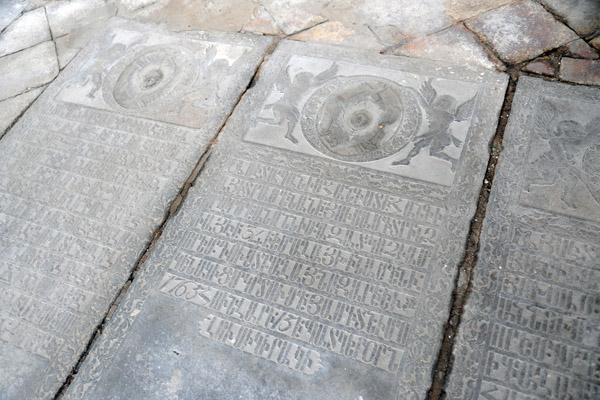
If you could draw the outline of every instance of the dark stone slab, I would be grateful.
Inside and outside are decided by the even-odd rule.
[[[418,60],[284,41],[265,65],[257,82],[239,106],[180,212],[170,222],[99,341],[92,350],[66,395],[67,399],[146,399],[150,398],[209,399],[422,399],[428,388],[455,277],[488,157],[488,143],[494,132],[507,81],[505,75],[486,71],[461,69]]]
[[[109,28],[59,76],[0,142],[0,399],[51,399],[70,373],[93,332],[144,250],[171,202],[228,115],[254,73],[270,40],[251,36],[201,33],[172,35],[152,25],[137,25],[128,21],[114,20]]]
[[[547,82],[539,79],[521,77],[519,82],[484,225],[478,263],[475,269],[473,289],[468,298],[454,352],[455,359],[449,380],[448,399],[600,399],[600,178],[600,90]]]

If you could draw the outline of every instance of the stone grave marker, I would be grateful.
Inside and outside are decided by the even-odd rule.
[[[453,283],[488,158],[488,144],[494,133],[508,78],[504,74],[461,69],[430,62],[289,41],[282,42],[264,67],[257,83],[245,97],[223,133],[198,182],[161,237],[102,336],[92,350],[66,394],[66,399],[296,399],[377,400],[422,398],[427,391],[449,305]]]
[[[539,79],[522,77],[518,85],[484,224],[478,263],[475,267],[473,289],[468,298],[454,351],[454,361],[448,387],[448,399],[600,399],[600,90],[547,82]]]
[[[83,52],[50,86],[0,142],[0,399],[51,399],[71,372],[97,325],[103,317],[160,224],[170,204],[238,100],[261,61],[270,39],[246,35],[197,33],[171,34],[153,25],[142,25],[122,20],[113,20],[105,32]]]

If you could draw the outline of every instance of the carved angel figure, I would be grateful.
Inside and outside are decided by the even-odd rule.
[[[297,105],[303,93],[311,87],[317,86],[334,77],[338,68],[337,64],[333,63],[330,68],[316,76],[309,72],[301,72],[291,77],[289,67],[281,74],[276,82],[276,87],[279,92],[283,93],[283,97],[276,102],[265,106],[265,110],[271,109],[273,113],[273,119],[268,120],[260,119],[261,122],[268,123],[274,125],[280,125],[286,122],[286,133],[285,138],[297,145],[298,141],[293,135],[293,131],[297,123],[300,116],[300,112]]]
[[[559,121],[556,106],[544,100],[540,105],[535,131],[536,137],[546,140],[549,148],[538,156],[530,160],[531,168],[526,178],[525,190],[531,193],[531,185],[537,185],[550,186],[559,185],[562,192],[561,199],[566,206],[573,209],[577,208],[574,199],[576,186],[580,183],[584,183],[589,189],[591,194],[595,197],[594,189],[589,186],[592,182],[586,178],[585,173],[596,173],[600,167],[600,160],[596,157],[585,157],[591,154],[590,150],[595,151],[592,146],[600,131],[600,116],[594,119],[584,126],[577,121],[569,120]]]
[[[417,137],[413,143],[413,147],[404,159],[393,162],[392,165],[409,165],[411,160],[418,155],[423,148],[429,147],[429,155],[441,159],[445,160],[451,163],[451,170],[455,171],[457,160],[444,153],[443,150],[450,145],[460,146],[462,141],[452,136],[450,130],[450,126],[454,121],[458,122],[467,120],[471,117],[475,104],[476,96],[465,102],[457,106],[457,100],[453,97],[449,95],[438,95],[436,91],[431,84],[431,79],[422,84],[420,90],[416,94],[417,100],[425,112],[428,123],[427,131],[423,134]]]

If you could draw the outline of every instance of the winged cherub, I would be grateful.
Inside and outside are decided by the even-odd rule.
[[[281,74],[276,82],[276,89],[284,95],[277,101],[264,107],[265,110],[272,109],[274,117],[269,120],[262,120],[260,121],[274,125],[280,125],[285,122],[287,126],[285,138],[297,145],[298,141],[293,135],[293,131],[300,116],[300,112],[297,106],[304,92],[313,86],[317,86],[329,79],[335,76],[338,68],[337,64],[333,63],[330,68],[316,76],[309,72],[300,72],[291,78],[289,66],[285,72]]]
[[[429,147],[429,155],[450,162],[452,171],[455,171],[457,160],[444,153],[443,150],[448,146],[452,144],[458,147],[463,142],[451,135],[450,126],[453,122],[459,122],[467,120],[471,117],[476,100],[476,96],[458,106],[455,98],[449,95],[438,95],[436,91],[431,84],[431,79],[423,83],[416,97],[420,105],[425,111],[428,124],[427,132],[417,137],[414,142],[410,142],[403,146],[400,150],[413,143],[413,147],[404,159],[393,162],[392,165],[409,165],[412,159],[417,156],[423,148]]]
[[[600,131],[600,116],[594,119],[584,126],[578,122],[571,120],[558,121],[559,113],[554,105],[544,100],[540,106],[535,127],[537,137],[547,140],[548,147],[544,152],[530,161],[533,166],[527,176],[527,183],[524,191],[531,192],[531,185],[553,186],[559,183],[561,192],[561,201],[568,207],[573,209],[577,208],[574,201],[575,190],[578,183],[587,181],[583,177],[581,164],[584,151],[592,144]]]

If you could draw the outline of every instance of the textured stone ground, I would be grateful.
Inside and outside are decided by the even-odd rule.
[[[315,0],[0,0],[0,284],[4,293],[0,323],[0,399],[53,398],[57,392],[76,398],[277,398],[346,399],[421,398],[591,399],[600,397],[599,239],[600,191],[600,108],[600,2],[596,0],[351,0],[343,2]],[[277,183],[280,169],[302,176],[337,180],[348,187],[333,193],[312,186],[303,193],[313,202],[329,201],[335,208],[364,207],[360,187],[372,190],[366,197],[401,196],[418,203],[426,192],[457,219],[440,221],[438,228],[455,239],[434,241],[441,275],[426,271],[429,286],[397,291],[426,323],[422,329],[402,311],[408,334],[400,342],[382,341],[371,330],[368,336],[406,364],[384,364],[341,353],[335,344],[297,337],[288,344],[316,365],[299,367],[292,361],[213,337],[212,325],[230,323],[230,338],[245,325],[217,306],[197,321],[190,319],[200,301],[181,292],[199,283],[172,274],[185,255],[201,259],[204,252],[173,252],[203,207],[223,219],[193,231],[206,235],[225,225],[224,240],[237,241],[243,224],[268,225],[266,208],[283,209],[277,196],[255,205],[249,186]],[[174,326],[152,318],[161,311],[189,321],[210,351],[203,353],[187,341],[181,349],[171,342]],[[246,364],[253,365],[229,391],[218,392],[235,375],[223,375],[214,386],[195,386],[181,371],[194,367],[210,380],[212,364],[227,370]],[[388,102],[410,110],[410,98],[423,110],[411,142],[399,143],[385,126],[411,133],[410,124]],[[146,39],[102,37],[110,23],[144,31]],[[178,364],[159,351],[181,352],[187,345],[196,360],[205,356],[215,362]],[[366,240],[370,222],[361,208],[362,226],[338,221],[329,229],[346,229]],[[235,142],[216,145],[215,159],[203,164],[226,119]],[[278,341],[287,334],[253,323],[243,329]],[[124,341],[130,358],[120,355],[109,374],[107,350]],[[218,291],[230,291],[231,301],[246,305],[247,293],[232,293],[221,280],[205,281]],[[299,237],[323,239],[320,225],[299,225]],[[136,82],[136,72],[161,59],[160,73]],[[241,144],[266,146],[264,161],[240,150]],[[234,179],[242,202],[215,188]],[[281,53],[293,54],[296,41],[301,55],[314,48],[315,58],[283,60]],[[123,305],[104,336],[101,329],[111,306]],[[205,47],[173,52],[172,45],[202,39]],[[160,133],[167,124],[177,125],[177,139],[163,142]],[[312,134],[307,109],[325,107]],[[318,264],[331,255],[313,253],[295,261]],[[339,252],[360,253],[353,241],[335,243]],[[152,88],[167,74],[177,89]],[[206,196],[222,196],[225,207],[202,202]],[[346,123],[353,133],[347,138],[331,133]],[[451,133],[427,141],[426,128]],[[143,371],[165,365],[165,369],[152,377],[143,377]],[[377,76],[371,81],[344,81],[346,76]],[[463,175],[468,181],[457,196],[452,190]],[[187,195],[187,189],[196,179],[207,184]],[[164,340],[135,351],[137,341]],[[291,188],[279,183],[279,190],[292,202]],[[165,230],[156,250],[146,247]],[[138,321],[129,337],[122,326]],[[140,370],[124,374],[136,358]],[[106,97],[108,85],[124,88]],[[274,364],[293,372],[267,371]],[[156,95],[138,99],[141,88]],[[344,190],[355,194],[336,204]],[[182,214],[170,221],[183,198]],[[353,143],[370,134],[376,135],[365,143]],[[199,67],[205,80],[189,73]],[[127,276],[139,268],[141,280]],[[143,332],[163,329],[156,338]],[[312,207],[287,215],[294,219]],[[339,148],[341,138],[355,145]],[[468,118],[463,115],[470,106],[476,113]],[[81,360],[82,374],[71,369]],[[364,299],[347,303],[362,308]],[[380,312],[380,303],[364,312]],[[327,280],[354,278],[351,273]],[[368,216],[387,219],[395,213]],[[156,283],[150,271],[163,274]],[[216,33],[195,37],[198,30]],[[114,392],[111,381],[125,388]],[[139,306],[149,296],[148,310]],[[149,24],[141,28],[126,20]],[[213,171],[231,168],[222,176]],[[411,225],[410,218],[394,223]],[[323,379],[333,382],[325,391]],[[323,60],[334,64],[328,72]]]

